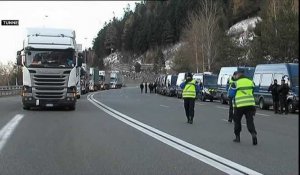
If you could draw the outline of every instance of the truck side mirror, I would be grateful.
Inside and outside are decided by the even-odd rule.
[[[80,57],[78,57],[77,62],[77,67],[81,67],[82,65],[83,59]]]

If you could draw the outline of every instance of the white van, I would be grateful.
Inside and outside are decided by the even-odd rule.
[[[186,75],[188,73],[184,72],[183,73],[179,73],[177,78],[176,85],[176,95],[178,98],[182,98],[182,89],[180,88],[180,84],[185,81]]]

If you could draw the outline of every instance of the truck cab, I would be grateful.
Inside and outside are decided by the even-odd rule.
[[[23,109],[29,109],[32,107],[67,107],[72,110],[75,110],[77,85],[80,75],[79,68],[83,62],[78,57],[76,46],[75,31],[68,29],[38,28],[29,28],[23,43],[23,49],[17,52],[17,65],[22,66],[23,78],[22,97]]]

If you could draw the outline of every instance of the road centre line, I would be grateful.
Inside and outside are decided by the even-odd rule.
[[[14,118],[9,121],[0,131],[0,154],[1,152],[1,151],[5,145],[11,135],[16,127],[17,127],[18,123],[20,122],[24,115],[22,114],[16,114]]]
[[[143,123],[136,120],[109,107],[98,101],[93,97],[95,93],[93,94],[89,94],[87,97],[88,100],[97,107],[113,117],[148,135],[174,148],[201,161],[218,169],[228,174],[234,174],[238,175],[245,174],[252,174],[250,175],[262,174],[241,165],[219,156],[189,143],[182,140],[159,130]]]

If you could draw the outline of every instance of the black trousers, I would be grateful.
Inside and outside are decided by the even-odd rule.
[[[141,93],[143,93],[143,88],[139,88],[141,89]]]
[[[274,112],[277,113],[278,113],[279,101],[279,97],[275,95],[272,95],[273,103]]]
[[[194,117],[194,115],[195,99],[193,98],[185,98],[184,101],[184,106],[187,119],[190,119],[187,117],[191,117],[192,121]]]
[[[246,120],[248,130],[252,135],[256,135],[257,133],[255,129],[254,123],[254,119],[253,117],[255,114],[255,106],[246,106],[248,107],[244,107],[236,108],[236,114],[234,116],[234,131],[235,135],[239,136],[242,129],[241,124],[241,120],[243,116],[244,114],[246,118]]]
[[[147,93],[147,88],[145,88],[145,93]]]
[[[229,98],[229,119],[227,120],[232,120],[233,118],[234,113],[233,104],[233,98]]]
[[[280,111],[281,113],[286,112],[284,113],[288,114],[288,107],[287,100],[287,96],[280,96]],[[285,110],[283,110],[284,107]]]

